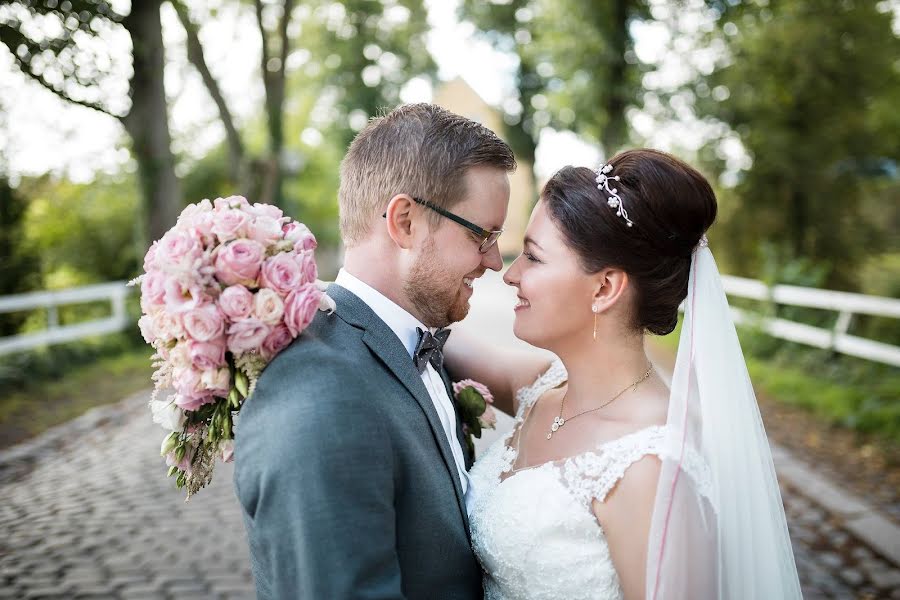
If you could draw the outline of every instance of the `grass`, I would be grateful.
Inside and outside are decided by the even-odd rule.
[[[72,366],[63,379],[54,378],[31,381],[15,389],[5,388],[0,395],[0,447],[7,447],[38,434],[50,427],[70,420],[97,406],[116,402],[135,392],[151,387],[150,349],[145,346],[128,348],[114,356],[103,356],[88,364]]]
[[[751,379],[757,392],[779,403],[803,408],[827,423],[874,435],[893,444],[900,444],[900,371],[891,367],[775,339],[749,328],[739,328],[738,333]],[[677,350],[681,322],[671,335],[654,339],[657,343],[673,352]]]

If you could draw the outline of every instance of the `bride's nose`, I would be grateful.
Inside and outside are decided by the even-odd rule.
[[[519,284],[518,277],[515,277],[514,270],[518,261],[514,261],[506,271],[503,275],[503,280],[505,284],[518,288]]]

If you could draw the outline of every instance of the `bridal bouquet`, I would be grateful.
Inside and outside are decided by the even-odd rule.
[[[333,301],[324,294],[324,284],[318,281],[314,253],[316,239],[306,226],[285,216],[276,206],[249,203],[244,197],[235,196],[187,205],[173,228],[151,246],[144,259],[144,274],[129,283],[140,286],[142,315],[138,323],[144,339],[156,350],[153,359],[155,389],[150,404],[154,421],[170,431],[160,448],[178,488],[186,488],[188,499],[211,481],[216,458],[227,462],[233,459],[234,418],[254,390],[258,376],[268,363],[309,325],[318,310],[334,310]],[[164,401],[157,398],[161,389],[173,391]]]

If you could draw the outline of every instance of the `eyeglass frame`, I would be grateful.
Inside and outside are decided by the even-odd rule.
[[[496,244],[499,237],[504,231],[504,229],[494,230],[487,230],[455,214],[418,197],[410,197],[417,203],[428,208],[449,219],[465,227],[483,238],[479,248],[479,253],[486,254],[494,244]],[[386,211],[382,216],[386,219]]]

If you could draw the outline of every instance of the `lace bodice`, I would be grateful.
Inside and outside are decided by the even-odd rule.
[[[603,501],[632,464],[648,454],[667,456],[674,451],[676,439],[668,426],[649,427],[600,445],[592,451],[512,472],[517,451],[508,444],[522,424],[530,406],[548,390],[566,381],[568,373],[558,360],[532,384],[516,393],[519,405],[513,430],[503,439],[496,441],[476,463],[471,471],[473,498],[470,518],[474,550],[485,571],[485,595],[486,599],[546,599],[555,598],[608,600],[622,598],[622,592],[603,532],[591,509],[592,500]],[[688,451],[684,465],[702,491],[709,488],[707,471],[697,453]]]

